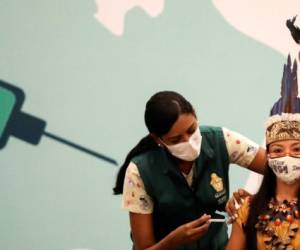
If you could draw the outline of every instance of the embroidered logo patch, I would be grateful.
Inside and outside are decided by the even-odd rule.
[[[213,188],[218,192],[219,192],[223,191],[224,187],[222,178],[219,177],[216,173],[212,173],[211,176],[211,181],[210,183]]]

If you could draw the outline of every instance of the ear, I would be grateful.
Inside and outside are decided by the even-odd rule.
[[[161,139],[156,135],[152,133],[150,133],[151,138],[152,137],[159,147],[163,147],[163,145]]]

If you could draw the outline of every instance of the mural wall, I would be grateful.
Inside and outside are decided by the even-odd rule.
[[[260,143],[263,138],[263,124],[273,103],[278,97],[283,65],[288,51],[297,57],[297,47],[285,25],[285,21],[299,13],[300,5],[295,1],[287,1],[270,6],[270,1],[243,1],[217,0],[189,1],[137,0],[57,1],[29,1],[2,0],[0,4],[0,56],[0,201],[0,249],[17,250],[130,249],[131,243],[129,235],[128,214],[120,208],[120,197],[112,196],[112,188],[118,168],[131,148],[147,133],[143,121],[144,105],[150,96],[160,90],[172,90],[180,92],[193,103],[202,124],[223,126],[244,134]],[[234,165],[231,169],[231,191],[245,184],[248,172]]]

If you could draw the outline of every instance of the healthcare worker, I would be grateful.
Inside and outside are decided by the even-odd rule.
[[[145,122],[149,132],[129,153],[119,171],[114,189],[115,194],[122,194],[122,207],[129,211],[133,249],[138,250],[165,250],[169,249],[192,250],[220,250],[225,248],[227,241],[227,223],[214,222],[210,220],[217,218],[216,210],[224,211],[229,194],[229,164],[234,163],[254,171],[262,173],[266,162],[265,150],[247,138],[237,133],[221,127],[203,126],[191,104],[180,94],[170,91],[163,91],[154,94],[146,104],[145,117]]]

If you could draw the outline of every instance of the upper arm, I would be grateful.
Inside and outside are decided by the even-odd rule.
[[[243,225],[245,225],[248,219],[250,208],[250,196],[246,197],[244,201],[237,211],[237,218],[233,224],[231,234],[226,250],[245,250],[246,248],[246,237],[245,233],[243,229]]]
[[[248,138],[236,132],[229,130],[225,128],[222,128],[227,149],[230,163],[234,163],[259,173],[264,173],[264,168],[266,164],[266,153],[265,149],[259,146],[259,145]]]
[[[251,163],[248,168],[253,171],[258,173],[263,174],[265,169],[267,160],[266,155],[266,150],[264,148],[260,147],[255,157]]]
[[[245,250],[246,248],[246,239],[245,234],[241,226],[236,222],[232,225],[232,230],[230,238],[226,247],[226,250]]]
[[[126,171],[124,182],[123,192],[122,199],[122,207],[130,212],[141,214],[149,214],[153,212],[153,202],[151,197],[146,192],[142,178],[140,176],[137,166],[133,163],[131,162],[128,167]]]
[[[153,226],[153,218],[152,214],[141,214],[129,212],[130,218],[130,222],[132,235],[135,247],[136,250],[142,250],[148,248],[152,246],[156,243],[155,240]]]

